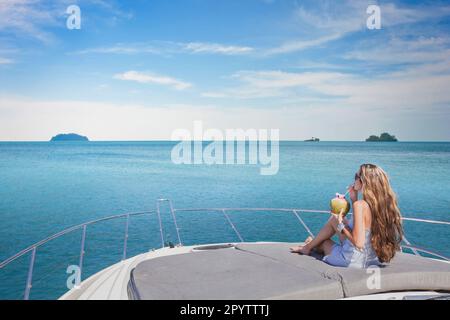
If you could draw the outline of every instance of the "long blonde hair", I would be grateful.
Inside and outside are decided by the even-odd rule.
[[[381,262],[389,262],[394,256],[396,252],[400,250],[400,246],[403,236],[403,232],[401,216],[397,201],[397,197],[391,187],[388,176],[382,168],[372,164],[362,164],[358,173],[362,186],[362,192],[363,198],[368,204],[372,213],[371,233],[372,237],[371,240],[372,246],[378,257]]]

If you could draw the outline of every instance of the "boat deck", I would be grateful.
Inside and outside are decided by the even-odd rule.
[[[399,252],[391,263],[378,269],[381,275],[379,287],[375,289],[376,283],[371,282],[374,273],[359,269],[333,267],[321,261],[319,257],[298,255],[289,252],[290,243],[244,243],[166,248],[143,254],[121,262],[84,281],[79,289],[73,289],[60,299],[202,299],[231,299],[235,300],[248,299],[341,299],[394,291],[437,291],[450,292],[450,263]]]

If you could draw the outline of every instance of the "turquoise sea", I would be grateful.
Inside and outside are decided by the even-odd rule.
[[[170,156],[174,142],[29,142],[0,143],[0,260],[4,260],[18,251],[48,236],[73,225],[110,215],[136,211],[154,210],[158,198],[172,198],[175,208],[224,207],[279,207],[327,210],[329,202],[336,192],[345,192],[360,164],[370,162],[382,166],[389,174],[404,216],[450,221],[450,143],[418,142],[378,143],[354,142],[280,142],[280,167],[277,175],[262,176],[258,165],[177,165],[172,163]],[[47,299],[56,298],[66,291],[66,270],[69,265],[78,264],[81,234],[79,230],[50,242],[37,250],[31,299]],[[258,213],[235,212],[229,214],[245,240],[302,241],[307,234],[292,214],[272,212]],[[124,218],[88,227],[82,279],[121,259],[123,246]],[[179,212],[177,216],[182,241],[186,244],[237,241],[236,236],[220,212]],[[128,257],[161,246],[158,221],[154,214],[131,218],[129,228]],[[406,236],[415,245],[432,249],[450,257],[450,227],[405,221]],[[30,256],[28,254],[0,270],[0,299],[22,299]],[[162,208],[165,238],[176,243],[176,234],[165,204]],[[304,213],[303,217],[315,232],[326,219],[326,215]]]

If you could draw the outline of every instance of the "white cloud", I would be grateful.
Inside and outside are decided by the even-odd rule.
[[[119,7],[116,3],[116,1],[106,0],[87,0],[88,3],[91,4],[95,5],[105,10],[110,13],[116,17],[122,18],[129,19],[133,18],[133,13],[122,10]],[[69,2],[73,2],[73,0],[64,0]]]
[[[279,128],[281,139],[294,140],[318,136],[324,140],[361,140],[375,132],[387,131],[397,135],[402,140],[450,140],[448,128],[448,112],[446,118],[442,113],[424,112],[418,114],[415,110],[401,113],[392,108],[385,108],[380,104],[381,109],[374,112],[369,108],[349,108],[346,103],[325,103],[321,105],[290,107],[286,108],[282,106],[276,109],[247,107],[242,105],[226,108],[218,108],[213,106],[191,105],[181,105],[163,106],[107,103],[88,101],[35,100],[22,97],[0,96],[0,140],[13,141],[48,140],[57,133],[72,132],[86,135],[92,140],[169,140],[174,129],[182,128],[192,129],[193,120],[202,120],[205,128],[217,128],[223,130],[230,128]]]
[[[348,1],[340,2],[332,1],[315,1],[300,4],[294,13],[295,20],[295,24],[301,36],[297,39],[287,41],[277,46],[264,50],[262,54],[266,55],[283,54],[301,51],[311,48],[317,47],[342,38],[348,34],[363,29],[365,25],[366,18],[365,13],[366,7],[363,2],[354,2]]]
[[[28,36],[44,42],[48,42],[52,40],[52,35],[44,30],[44,26],[56,24],[56,19],[57,15],[54,10],[48,8],[44,8],[40,0],[8,0],[0,2],[0,31],[6,31]]]
[[[450,56],[450,37],[447,36],[429,37],[420,36],[422,37],[411,39],[404,39],[397,37],[392,38],[381,45],[378,41],[374,42],[365,41],[360,45],[361,49],[354,50],[344,55],[345,59],[355,59],[365,61],[371,63],[379,63],[384,65],[412,63],[421,64],[427,64],[439,62],[448,61]]]
[[[260,71],[240,71],[232,75],[231,78],[237,80],[240,84],[238,86],[214,92],[203,92],[202,97],[241,99],[258,99],[272,97],[287,97],[292,96],[294,90],[300,88],[315,88],[321,84],[328,83],[341,83],[352,77],[343,73],[331,72],[309,72],[295,73],[276,70],[262,70]]]
[[[277,71],[241,71],[232,76],[239,81],[239,85],[214,92],[207,92],[204,97],[235,99],[262,99],[270,97],[285,98],[291,101],[293,105],[302,104],[302,100],[310,100],[311,104],[324,106],[336,104],[342,104],[349,108],[356,109],[376,110],[380,113],[396,114],[412,110],[426,113],[446,105],[448,114],[450,102],[450,92],[447,88],[450,81],[450,73],[441,73],[432,68],[422,68],[420,76],[410,76],[416,70],[412,68],[402,72],[394,72],[376,77],[356,75],[337,72],[302,72],[298,73]],[[314,99],[319,99],[313,104]]]
[[[105,21],[109,23],[116,21],[117,17],[130,19],[132,14],[120,10],[114,1],[98,0],[60,0],[56,1],[36,0],[0,0],[0,31],[6,31],[22,37],[28,37],[36,39],[42,42],[47,43],[54,41],[55,37],[52,32],[48,31],[48,27],[65,27],[66,9],[69,5],[77,4],[84,8],[91,6],[95,6],[108,13],[108,17]]]
[[[366,9],[369,4],[373,4],[372,1],[314,1],[312,7],[307,6],[308,2],[302,5],[294,12],[297,19],[299,31],[303,30],[304,35],[298,39],[285,42],[278,46],[264,50],[262,55],[267,55],[282,54],[296,52],[324,45],[330,42],[341,39],[350,34],[365,29],[367,16]],[[407,7],[400,7],[393,3],[381,4],[381,14],[382,28],[418,23],[430,19],[434,20],[450,15],[450,6],[446,5],[445,6]]]
[[[291,41],[284,43],[277,47],[271,48],[265,51],[264,54],[265,55],[283,54],[288,53],[300,51],[310,48],[316,47],[340,38],[344,35],[341,33],[337,33],[327,36],[325,36],[314,39],[308,40],[297,40]]]
[[[321,72],[313,72],[295,73],[279,71],[280,70],[273,71],[269,70],[267,71],[242,71],[235,73],[232,77],[245,82],[250,85],[256,86],[260,88],[283,88],[294,87],[304,85],[308,85],[319,84],[330,80],[341,81],[349,76],[341,73]]]
[[[245,54],[253,51],[253,48],[246,46],[240,46],[226,45],[214,43],[191,42],[183,45],[183,47],[186,51],[194,53],[212,53],[217,54],[232,55]]]
[[[180,54],[185,53],[202,54],[240,55],[251,54],[266,56],[296,52],[325,45],[330,42],[341,39],[352,33],[364,30],[366,26],[367,13],[366,8],[373,1],[323,1],[319,2],[315,1],[311,3],[302,3],[294,12],[296,23],[300,36],[296,39],[292,39],[275,46],[263,48],[211,42],[189,42],[155,41],[143,44],[119,44],[111,46],[84,49],[76,53],[83,54],[94,53],[131,54]],[[403,7],[390,3],[381,5],[382,23],[382,28],[416,23],[430,19],[436,19],[450,15],[450,6]]]
[[[243,46],[204,42],[183,42],[161,41],[155,41],[147,43],[121,43],[110,46],[84,49],[76,52],[75,54],[90,54],[94,53],[105,54],[158,54],[162,55],[187,53],[192,54],[207,54],[230,55],[241,55],[248,54],[254,51],[254,48],[247,46]]]
[[[15,62],[11,59],[5,58],[0,57],[0,65],[5,64],[11,64]]]
[[[69,101],[36,100],[22,97],[0,96],[0,140],[47,140],[58,133],[74,132],[84,134],[95,140],[134,140],[157,139],[170,139],[171,131],[180,125],[179,116],[189,117],[190,110],[174,109],[165,107],[107,103],[92,101]]]
[[[114,75],[115,80],[116,79],[128,81],[133,81],[141,83],[150,83],[169,86],[174,88],[178,90],[183,90],[188,88],[192,86],[192,84],[170,77],[161,75],[144,73],[136,71],[128,71],[123,73]]]
[[[344,34],[345,33],[358,30],[365,27],[366,19],[366,9],[368,5],[363,1],[314,1],[314,7],[307,7],[307,3],[299,6],[295,12],[299,24],[309,27],[308,30],[314,29],[321,32],[331,32]]]
[[[404,24],[408,24],[421,22],[430,19],[438,19],[450,15],[450,5],[430,5],[426,4],[413,7],[400,7],[393,3],[388,3],[383,5],[380,5],[381,9],[382,19],[382,25],[389,26],[394,26]]]
[[[303,2],[295,12],[299,22],[313,28],[321,31],[346,33],[366,28],[366,20],[368,16],[366,12],[367,6],[375,4],[369,0],[355,1],[351,0],[341,1],[327,0],[323,1]],[[379,5],[381,12],[382,27],[388,27],[416,23],[430,19],[436,19],[450,15],[450,6],[437,4],[432,6],[427,4],[420,4],[404,6],[393,3],[382,3],[377,5]]]
[[[149,46],[141,47],[131,45],[123,44],[117,44],[112,46],[106,47],[100,47],[81,50],[74,53],[77,54],[138,54],[142,53],[159,54],[162,52],[156,48],[154,48]]]

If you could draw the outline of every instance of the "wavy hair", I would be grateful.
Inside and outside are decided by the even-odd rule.
[[[389,262],[394,257],[396,252],[400,250],[400,246],[403,236],[403,232],[401,215],[397,201],[397,197],[391,187],[388,176],[382,168],[372,164],[362,164],[358,173],[362,186],[362,194],[363,198],[368,204],[372,213],[371,233],[372,237],[371,240],[372,246],[378,257],[381,262]]]

